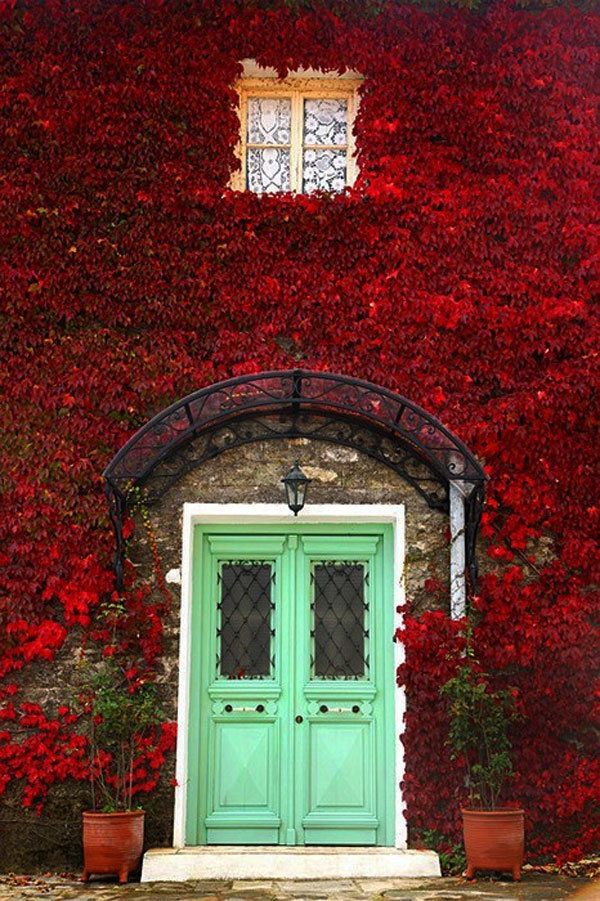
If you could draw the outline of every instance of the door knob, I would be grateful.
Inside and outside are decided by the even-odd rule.
[[[303,722],[303,718],[301,715],[297,715],[295,718],[295,722],[298,724],[302,723]]]

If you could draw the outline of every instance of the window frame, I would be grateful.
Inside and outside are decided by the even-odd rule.
[[[248,143],[247,136],[248,102],[250,98],[290,98],[292,107],[291,114],[290,157],[290,191],[256,192],[257,196],[277,196],[281,194],[309,194],[303,190],[303,105],[305,99],[345,99],[348,104],[346,159],[346,187],[351,187],[355,182],[358,173],[354,129],[359,103],[358,89],[362,82],[362,78],[345,76],[331,77],[290,77],[283,79],[268,77],[244,77],[235,85],[238,96],[239,135],[235,153],[240,162],[240,167],[232,176],[230,183],[232,190],[243,191],[250,190],[247,185],[247,155]],[[272,145],[284,147],[288,145]]]

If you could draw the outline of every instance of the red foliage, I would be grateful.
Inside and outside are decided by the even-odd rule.
[[[593,161],[598,142],[594,99],[599,17],[570,7],[531,12],[501,1],[480,15],[452,8],[431,14],[392,3],[381,16],[339,18],[329,11],[258,10],[235,2],[137,3],[48,1],[2,5],[0,61],[3,70],[0,233],[3,323],[0,386],[2,493],[0,497],[2,676],[38,659],[48,670],[69,633],[107,644],[93,612],[112,584],[108,567],[111,543],[99,474],[110,457],[149,415],[192,389],[232,374],[296,364],[348,372],[398,389],[438,415],[483,458],[490,480],[484,532],[495,571],[480,584],[478,640],[481,660],[517,688],[524,719],[519,727],[515,797],[527,807],[531,854],[562,858],[587,853],[599,836],[591,812],[599,781],[594,749],[592,583],[598,577],[596,473],[597,231],[594,226]],[[246,56],[284,70],[303,66],[356,68],[366,76],[356,129],[362,175],[345,196],[260,197],[228,191],[237,127],[231,87]],[[460,779],[444,751],[445,721],[437,689],[451,671],[460,633],[446,616],[427,614],[406,621],[407,662],[400,676],[408,687],[406,802],[411,823],[456,837]],[[26,737],[0,732],[0,787],[23,778],[26,803],[39,803],[56,779],[86,777],[76,721],[28,709],[9,683],[1,719],[26,731]],[[118,651],[147,674],[160,651],[165,603],[154,604],[146,586],[130,584]],[[139,766],[140,787],[151,789],[165,754],[163,745]],[[524,561],[541,538],[549,549],[532,574]]]

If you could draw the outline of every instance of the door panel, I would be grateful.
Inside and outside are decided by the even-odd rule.
[[[377,740],[373,712],[381,694],[372,677],[371,632],[372,610],[376,601],[380,536],[351,536],[322,535],[301,538],[302,547],[300,579],[306,601],[297,610],[297,632],[305,638],[300,646],[302,676],[296,685],[297,703],[308,715],[307,728],[297,733],[298,760],[305,760],[305,792],[298,813],[306,844],[375,844],[383,835],[377,808],[376,783],[379,776]]]
[[[287,724],[284,707],[289,695],[289,672],[283,661],[282,635],[289,633],[289,616],[281,605],[282,580],[289,567],[285,564],[286,544],[285,536],[207,535],[200,536],[198,562],[201,572],[198,601],[193,613],[193,642],[200,652],[193,655],[191,705],[195,705],[200,717],[195,747],[190,744],[190,777],[196,785],[196,801],[188,814],[187,831],[189,843],[264,844],[280,842],[283,819],[280,772],[283,749],[282,716]]]
[[[186,836],[187,844],[393,844],[393,788],[388,768],[393,759],[393,689],[385,694],[384,685],[394,685],[392,642],[392,532],[390,526],[294,525],[275,527],[197,527],[194,544],[194,590],[190,706],[188,810]]]
[[[274,795],[268,774],[274,772],[274,747],[272,726],[265,724],[246,724],[238,722],[216,724],[215,735],[218,748],[217,754],[218,768],[216,775],[217,794],[216,803],[223,810],[234,808],[271,808]]]
[[[271,722],[215,721],[213,730],[215,749],[212,788],[214,795],[210,806],[213,812],[206,819],[208,843],[222,843],[232,828],[236,831],[238,843],[243,833],[249,843],[259,838],[266,843],[277,843],[281,821],[278,812],[279,785],[277,751],[278,745],[277,722],[271,718]]]

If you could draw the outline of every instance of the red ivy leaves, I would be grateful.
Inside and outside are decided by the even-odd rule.
[[[528,808],[529,850],[539,856],[578,856],[594,847],[593,671],[595,665],[591,583],[598,580],[596,474],[598,288],[593,163],[598,140],[594,100],[599,18],[570,7],[529,12],[502,0],[477,17],[457,8],[432,14],[390,3],[379,17],[363,17],[352,7],[343,19],[326,10],[291,12],[286,4],[258,12],[235,3],[127,4],[90,0],[0,4],[0,64],[3,68],[0,233],[3,318],[0,393],[2,491],[0,495],[0,674],[9,680],[0,692],[0,787],[22,778],[28,803],[39,804],[55,780],[86,777],[76,722],[23,706],[11,673],[39,660],[47,677],[66,640],[94,642],[130,660],[131,683],[153,677],[169,606],[168,589],[158,600],[130,574],[125,608],[110,625],[95,618],[99,603],[113,588],[108,566],[112,548],[100,473],[109,458],[144,420],[174,399],[219,377],[266,368],[304,365],[349,372],[397,388],[439,415],[483,458],[491,481],[483,530],[492,574],[481,580],[477,639],[483,660],[517,687],[524,719],[518,728],[516,797]],[[344,197],[258,197],[228,192],[238,126],[231,87],[246,56],[284,72],[293,67],[355,68],[365,75],[356,132],[361,172],[357,186]],[[460,778],[444,750],[446,724],[438,692],[460,647],[457,626],[438,613],[406,619],[406,662],[400,674],[408,689],[405,796],[412,825],[456,836]],[[172,737],[167,726],[156,748],[138,766],[139,785],[150,791]]]
[[[41,813],[46,796],[54,783],[72,779],[79,781],[89,781],[91,766],[97,768],[98,760],[90,761],[88,740],[75,730],[78,718],[67,705],[59,707],[57,718],[48,718],[39,705],[23,703],[20,707],[20,714],[11,718],[12,727],[0,732],[0,791],[4,790],[11,780],[20,779],[24,781],[23,806],[35,808],[36,812]],[[174,724],[166,723],[154,730],[153,735],[140,742],[134,763],[133,782],[133,794],[148,792],[155,788],[160,778],[160,770],[168,754],[174,749],[176,734]],[[110,772],[111,757],[100,752],[103,772]],[[27,738],[13,739],[27,731]],[[108,775],[107,782],[114,777]]]

